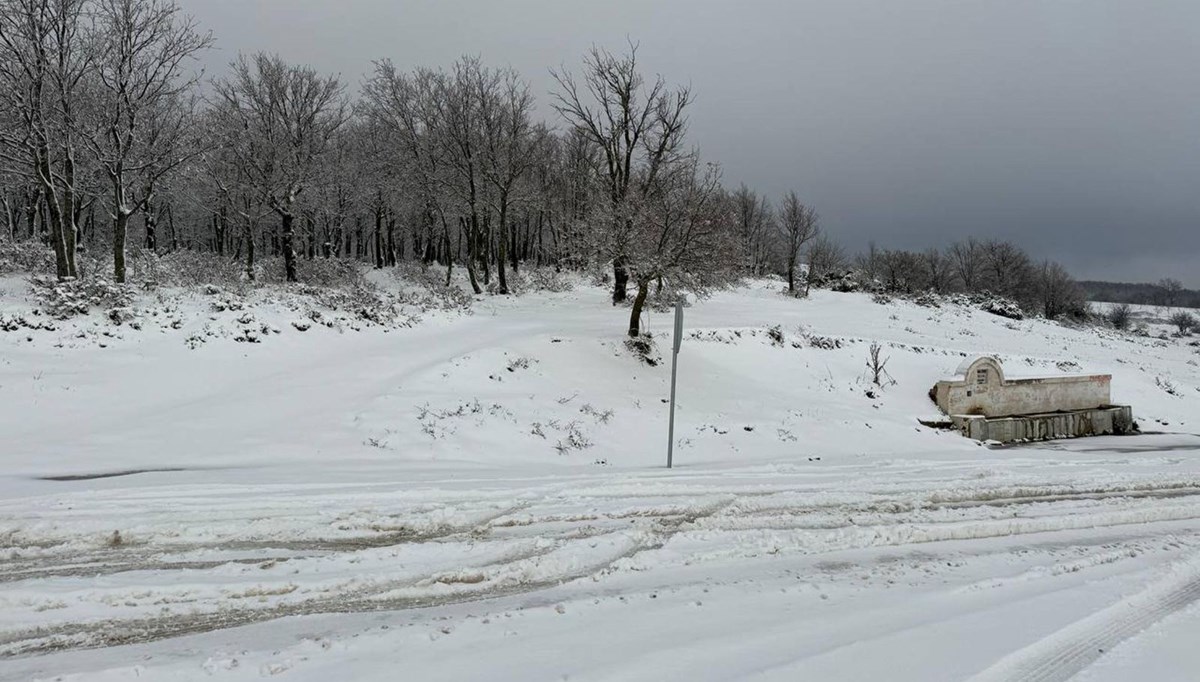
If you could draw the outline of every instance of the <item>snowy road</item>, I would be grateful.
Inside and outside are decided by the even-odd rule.
[[[380,623],[452,639],[441,629],[480,628],[483,620],[530,615],[540,629],[546,610],[562,622],[546,635],[563,638],[573,630],[617,638],[632,662],[620,675],[562,660],[562,673],[612,679],[647,677],[662,664],[657,646],[686,647],[686,678],[709,679],[758,675],[776,679],[892,668],[903,652],[938,651],[939,655],[905,661],[906,679],[959,679],[995,664],[981,679],[1067,679],[1120,640],[1200,598],[1200,475],[1190,463],[1164,476],[1161,459],[1122,460],[1120,454],[1077,453],[1059,460],[1043,448],[1027,459],[1007,449],[1001,458],[938,463],[895,462],[865,466],[761,466],[743,469],[515,478],[424,480],[417,485],[169,486],[82,492],[45,499],[44,506],[22,499],[0,505],[4,526],[24,529],[5,538],[17,558],[0,568],[0,655],[12,679],[91,665],[102,653],[75,650],[122,645],[154,657],[195,644],[180,635],[248,625],[235,639],[255,641],[278,626],[267,621],[295,615],[285,628],[322,632],[336,613],[367,633]],[[614,604],[662,598],[654,610],[684,618],[651,640],[628,636],[639,631]],[[1121,606],[1147,589],[1164,591],[1128,625]],[[1072,628],[1104,608],[1115,611],[1089,639],[1072,636]],[[715,649],[693,642],[714,638],[751,609],[757,617]],[[536,678],[543,662],[516,651],[494,653]],[[1197,447],[1200,439],[1156,437],[1163,450]],[[319,657],[286,653],[298,670],[320,665]],[[441,679],[487,674],[462,662]],[[723,665],[718,649],[755,651]],[[100,542],[115,519],[126,519],[121,536]],[[463,640],[475,652],[489,644]]]

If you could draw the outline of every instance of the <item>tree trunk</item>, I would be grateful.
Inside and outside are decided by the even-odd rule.
[[[396,219],[393,214],[389,216],[387,223],[386,250],[387,257],[386,260],[386,265],[390,267],[396,267],[398,258],[403,255],[397,253],[397,246],[395,238],[395,233]],[[402,239],[399,245],[402,250],[405,247]]]
[[[16,225],[17,223],[15,214],[7,192],[4,192],[0,197],[2,200],[6,223],[6,231],[8,232],[10,240],[15,241],[17,230]]]
[[[479,283],[476,273],[476,253],[477,249],[475,236],[474,232],[477,231],[464,219],[460,217],[460,223],[462,231],[466,233],[467,245],[467,259],[466,257],[468,277],[474,294],[481,294],[483,291]]]
[[[444,247],[447,253],[447,261],[446,286],[448,287],[452,284],[453,258],[450,254],[450,239],[448,227],[444,215],[441,218],[443,229],[443,236]]]
[[[170,251],[174,252],[178,250],[178,236],[174,219],[174,215],[172,206],[169,202],[165,208],[168,226],[168,230],[171,241]]]
[[[156,217],[154,213],[154,209],[147,203],[143,208],[145,235],[145,248],[152,252],[157,250]]]
[[[74,190],[75,168],[73,154],[68,150],[63,163],[64,186],[62,192],[63,199],[57,229],[63,242],[64,254],[69,277],[78,277],[78,271],[76,261],[77,222],[76,217],[76,198]]]
[[[27,238],[31,240],[36,236],[36,227],[39,207],[41,202],[40,197],[40,190],[35,190],[26,194],[27,202],[25,207],[27,226]]]
[[[246,261],[246,270],[247,276],[250,281],[255,281],[255,245],[253,225],[247,222],[246,231],[247,254]]]
[[[614,286],[612,294],[612,301],[614,305],[618,304],[626,300],[627,296],[627,288],[629,277],[625,262],[622,256],[614,259],[613,263],[614,273]]]
[[[43,229],[47,230],[46,238],[52,245],[56,259],[56,274],[59,281],[68,279],[73,276],[66,258],[65,249],[61,233],[61,219],[55,206],[48,202],[47,211],[50,215],[49,221],[43,216]]]
[[[281,248],[283,252],[285,267],[286,282],[297,282],[296,257],[294,249],[294,217],[289,211],[281,214],[281,221],[282,241]]]
[[[382,269],[384,266],[383,239],[382,229],[383,231],[383,212],[382,208],[377,207],[375,214],[374,247],[374,251],[375,269]]]
[[[81,232],[88,244],[95,244],[96,235],[95,202],[91,202],[89,205],[87,218],[84,224],[84,228]]]
[[[226,209],[223,205],[218,213],[214,215],[213,219],[216,245],[215,251],[219,257],[224,255]]]
[[[51,244],[52,221],[50,204],[51,202],[49,195],[45,195],[38,205],[38,213],[39,237],[44,244]],[[52,219],[57,222],[57,217]]]
[[[76,276],[67,257],[63,226],[66,221],[53,184],[48,148],[43,147],[38,150],[38,173],[44,198],[40,203],[42,229],[44,233],[44,243],[48,243],[53,247],[56,263],[56,276],[60,281]]]
[[[472,215],[473,236],[478,262],[483,271],[483,286],[491,285],[491,275],[490,258],[492,245],[491,240],[491,224],[490,211],[485,214],[481,224],[477,216]]]
[[[118,208],[113,223],[113,252],[114,280],[116,284],[125,283],[126,279],[125,247],[129,218],[129,214]]]
[[[649,280],[639,280],[638,283],[637,293],[632,304],[628,333],[629,337],[638,337],[640,333],[640,317],[646,300],[648,295],[649,284]]]
[[[507,245],[507,197],[502,197],[499,215],[498,236],[497,271],[498,279],[498,293],[504,295],[509,294],[506,273]]]

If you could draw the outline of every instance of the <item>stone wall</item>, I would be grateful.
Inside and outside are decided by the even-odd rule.
[[[1133,433],[1135,429],[1131,408],[1126,405],[1097,409],[1060,413],[994,418],[979,416],[957,416],[952,420],[963,435],[976,440],[1006,443],[1022,441],[1032,441],[1114,434],[1119,435]]]

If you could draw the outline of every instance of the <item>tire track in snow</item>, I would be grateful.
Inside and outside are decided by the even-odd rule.
[[[268,621],[290,616],[406,610],[471,602],[538,591],[597,574],[621,560],[662,545],[658,535],[646,534],[645,538],[635,539],[618,553],[542,579],[524,582],[505,579],[504,568],[549,555],[563,546],[559,545],[516,554],[476,570],[496,574],[493,579],[455,581],[452,576],[444,571],[374,587],[370,590],[337,593],[300,602],[264,608],[229,608],[211,612],[76,623],[36,628],[0,636],[0,660],[70,650],[128,645]],[[425,589],[432,585],[443,585],[448,589],[407,596],[392,596],[397,592]]]
[[[762,512],[788,511],[797,523],[815,510],[811,504],[777,506],[769,504],[753,511],[737,504],[751,496],[729,495],[707,500],[687,510],[675,505],[658,514],[638,512],[588,513],[569,520],[557,514],[513,518],[510,513],[532,506],[524,504],[490,512],[482,523],[440,527],[417,533],[298,541],[292,549],[307,549],[336,555],[360,549],[410,542],[438,542],[465,535],[485,543],[496,529],[516,528],[553,541],[553,545],[525,554],[514,554],[478,568],[483,577],[438,583],[446,568],[402,580],[380,580],[366,589],[333,590],[297,601],[258,606],[199,602],[215,609],[191,614],[142,615],[82,623],[62,623],[0,635],[0,658],[143,642],[298,615],[411,609],[534,592],[606,571],[619,562],[666,545],[674,536],[705,532],[707,526],[747,520],[746,527],[727,527],[733,545],[738,545],[736,536],[749,537],[768,530],[769,519],[754,519]],[[1127,508],[1096,514],[1072,507],[1073,502],[1111,497],[1108,491],[1048,499],[1038,493],[1024,497],[1047,502],[1050,509],[1065,506],[1059,515],[1030,518],[912,523],[899,518],[924,506],[896,505],[891,512],[907,530],[887,531],[885,527],[846,526],[832,531],[870,535],[851,539],[850,546],[902,546],[955,539],[978,539],[1053,531],[1068,528],[1107,527],[1160,520],[1200,518],[1200,505],[1183,505],[1170,510],[1146,509],[1164,496],[1160,491],[1129,491]],[[539,579],[520,580],[519,572],[506,571],[510,566],[556,551],[573,539],[613,537],[627,530],[644,533],[648,538],[607,557]],[[77,556],[71,563],[81,575],[128,570],[178,570],[182,567],[163,560],[163,546],[150,546],[136,560],[103,572],[82,564]],[[207,544],[206,548],[277,549],[289,542],[235,542]],[[636,526],[606,533],[591,522],[634,520]],[[846,537],[841,542],[817,543],[809,548],[815,553],[844,549]],[[566,529],[548,529],[540,525],[570,522]],[[1009,496],[1002,509],[1025,503]],[[1168,497],[1187,496],[1176,487]],[[181,551],[194,550],[200,546],[176,546]],[[562,501],[552,497],[544,501],[557,505]],[[123,551],[109,547],[108,553]]]
[[[321,556],[370,549],[394,547],[405,544],[443,541],[466,536],[478,536],[488,531],[494,521],[524,509],[527,504],[518,504],[489,512],[466,523],[442,523],[429,528],[406,528],[402,525],[373,534],[347,537],[267,540],[235,540],[219,542],[154,544],[149,543],[107,547],[88,551],[75,551],[64,561],[61,555],[10,562],[0,570],[0,584],[33,578],[110,575],[132,571],[201,569],[236,563],[251,564]],[[263,552],[260,556],[206,560],[171,559],[173,556],[205,550]],[[53,546],[67,546],[65,540]]]
[[[1195,555],[1189,560],[1178,564],[1170,574],[1144,590],[1070,625],[1031,645],[1012,653],[972,678],[971,682],[1054,682],[1068,679],[1082,670],[1124,640],[1142,631],[1152,624],[1200,599],[1200,555]]]
[[[482,579],[455,577],[455,571],[440,570],[418,577],[376,584],[371,589],[329,594],[297,602],[261,608],[228,608],[202,613],[129,618],[41,627],[0,635],[0,660],[70,650],[126,645],[251,624],[289,616],[401,610],[448,605],[534,592],[602,573],[618,563],[646,551],[661,548],[670,537],[699,520],[716,514],[729,507],[731,499],[708,503],[683,514],[642,517],[638,528],[591,535],[576,529],[549,546],[512,554],[499,561],[465,572],[484,575]],[[541,578],[523,581],[505,569],[549,555],[564,548],[571,540],[587,540],[607,536],[628,538],[629,542],[618,552],[576,565]],[[505,516],[496,513],[482,527]],[[430,585],[442,585],[442,590],[429,590]]]

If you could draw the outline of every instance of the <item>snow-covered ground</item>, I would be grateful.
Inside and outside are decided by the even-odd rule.
[[[602,289],[480,298],[471,314],[429,311],[412,325],[303,324],[294,306],[263,302],[221,311],[200,291],[149,303],[138,330],[95,317],[0,334],[0,679],[435,680],[1014,679],[1195,679],[1200,610],[1200,354],[1192,342],[1005,319],[966,308],[873,303],[869,296],[818,291],[807,301],[780,296],[777,284],[756,283],[688,307],[680,368],[676,469],[665,470],[670,315],[649,314],[664,362],[648,367],[623,348],[625,310],[607,305]],[[1116,402],[1132,404],[1145,435],[989,448],[917,422],[937,412],[926,391],[970,354],[997,353],[1014,374],[1112,372]],[[870,385],[865,362],[872,341],[883,344],[893,385]],[[27,314],[20,280],[0,280],[0,314]]]

